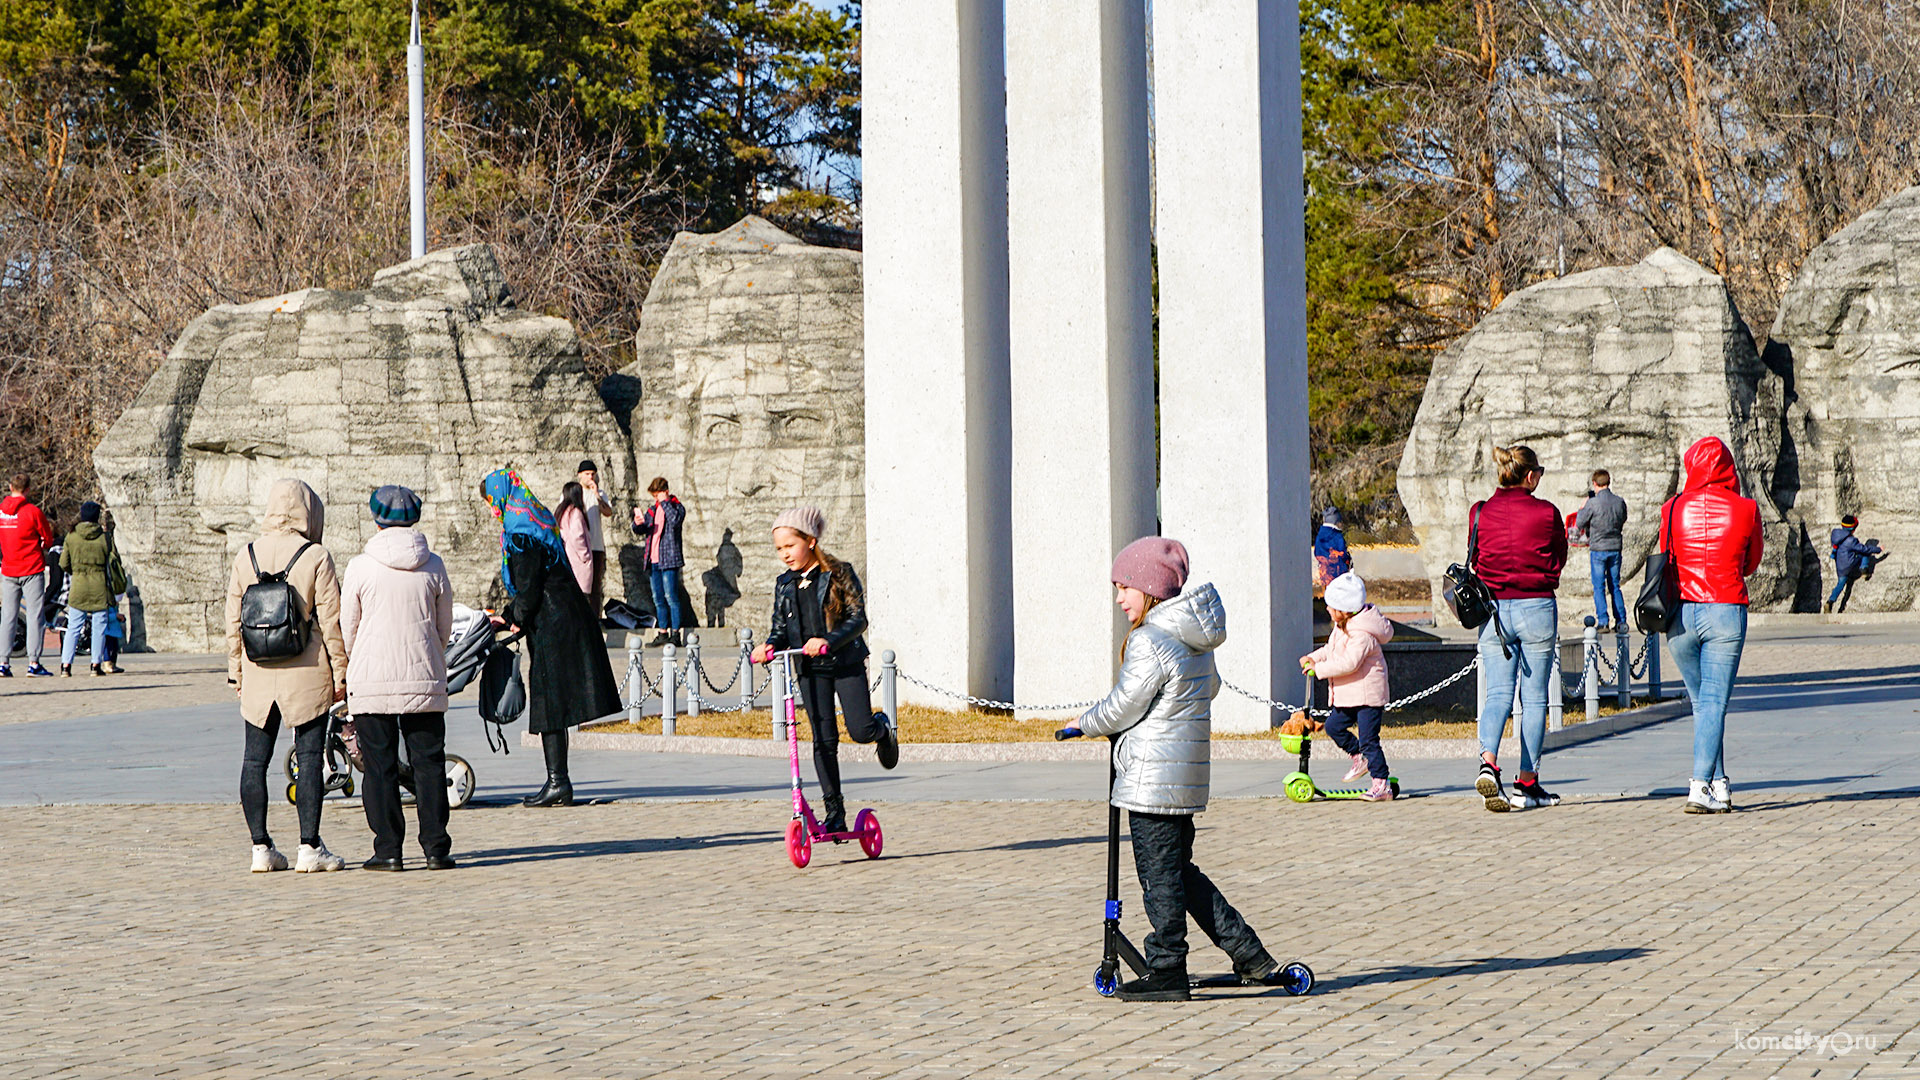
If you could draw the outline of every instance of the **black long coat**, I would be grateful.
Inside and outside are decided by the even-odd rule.
[[[599,624],[589,601],[568,569],[553,564],[542,550],[525,550],[511,554],[508,565],[516,591],[507,607],[507,619],[527,632],[528,654],[529,731],[539,733],[559,731],[621,712],[622,704]]]

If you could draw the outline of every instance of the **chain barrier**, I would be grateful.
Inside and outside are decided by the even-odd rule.
[[[736,666],[730,679],[726,686],[715,686],[712,680],[704,668],[704,663],[696,656],[693,665],[702,680],[714,695],[725,695],[738,683],[740,672],[740,667]]]
[[[758,699],[771,683],[771,672],[766,680],[760,683],[753,693],[750,703],[737,702],[728,706],[719,706],[711,704],[698,690],[697,685],[689,690],[690,698],[698,702],[702,713],[726,714],[747,712],[758,709]]]
[[[1651,650],[1656,640],[1656,635],[1649,635],[1645,636],[1638,656],[1630,662],[1630,678],[1642,678],[1647,674]]]
[[[961,700],[976,707],[1008,711],[1083,711],[1098,703],[1099,699],[1082,702],[1053,705],[1031,705],[980,698],[936,686],[918,679],[902,671],[896,671],[899,678],[925,690],[956,700]],[[877,691],[879,683],[877,679],[874,686]]]

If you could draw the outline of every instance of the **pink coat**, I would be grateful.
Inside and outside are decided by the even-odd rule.
[[[1368,605],[1349,619],[1345,629],[1334,627],[1327,643],[1311,655],[1314,672],[1331,684],[1333,705],[1342,707],[1381,706],[1389,701],[1388,673],[1382,645],[1393,638],[1392,624],[1372,605]]]
[[[341,591],[340,625],[349,658],[345,672],[349,711],[356,714],[445,712],[448,700],[445,652],[452,629],[452,588],[442,558],[432,553],[423,534],[412,528],[386,528],[374,534],[364,552],[349,561]]]
[[[591,546],[589,523],[583,513],[569,505],[562,508],[557,523],[557,527],[568,555],[569,566],[582,592],[591,595],[593,574],[593,552]]]

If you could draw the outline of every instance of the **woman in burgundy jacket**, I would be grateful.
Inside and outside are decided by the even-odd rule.
[[[1532,494],[1545,472],[1529,446],[1494,447],[1501,485],[1492,497],[1470,510],[1471,527],[1477,529],[1473,569],[1495,596],[1497,616],[1480,627],[1478,649],[1487,690],[1478,721],[1483,756],[1475,786],[1489,811],[1506,812],[1556,805],[1560,798],[1539,785],[1538,771],[1545,731],[1549,679],[1553,677],[1553,653],[1558,641],[1556,591],[1568,554],[1568,538],[1556,507]],[[1517,684],[1521,699],[1520,764],[1511,796],[1504,789],[1496,757]]]
[[[1694,715],[1694,752],[1689,795],[1684,808],[1687,813],[1721,813],[1731,811],[1730,786],[1724,766],[1724,724],[1727,705],[1744,646],[1749,598],[1745,579],[1758,568],[1763,542],[1757,502],[1741,495],[1731,452],[1720,438],[1706,436],[1689,448],[1683,458],[1687,474],[1685,489],[1662,506],[1660,543],[1677,569],[1682,605],[1668,632],[1668,648],[1682,674]]]

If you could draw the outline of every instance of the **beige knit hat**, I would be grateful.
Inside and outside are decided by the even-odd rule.
[[[773,522],[772,529],[789,528],[817,540],[822,537],[826,524],[824,514],[817,508],[809,506],[801,506],[782,511]]]

